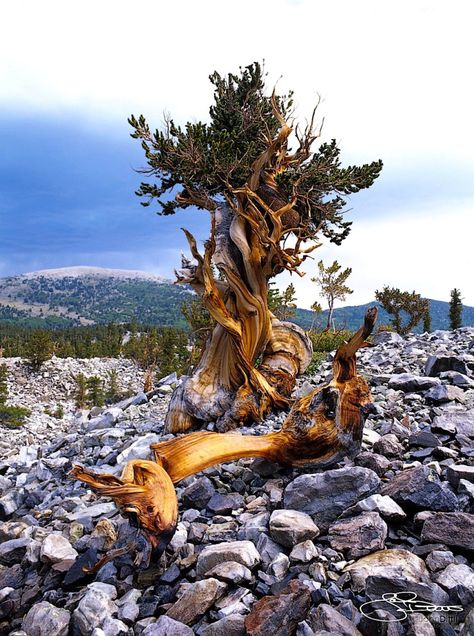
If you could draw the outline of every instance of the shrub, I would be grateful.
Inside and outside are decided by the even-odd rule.
[[[4,404],[0,404],[0,424],[6,425],[8,427],[14,428],[22,426],[25,422],[25,419],[32,413],[28,408],[19,406],[13,406]]]

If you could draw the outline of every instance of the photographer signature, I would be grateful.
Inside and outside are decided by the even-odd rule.
[[[417,599],[417,594],[413,592],[390,592],[382,595],[381,599],[376,599],[362,604],[359,609],[363,615],[372,620],[380,622],[399,622],[405,620],[409,614],[417,612],[427,613],[438,612],[462,612],[464,607],[453,605],[437,605]],[[399,616],[389,619],[385,619],[377,618],[372,615],[376,610],[384,609],[381,603],[385,603],[392,607],[396,607],[396,612]]]

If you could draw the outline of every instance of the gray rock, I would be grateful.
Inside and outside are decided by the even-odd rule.
[[[178,382],[178,377],[176,373],[177,372],[173,372],[161,378],[161,379],[157,381],[156,386],[159,387],[163,385],[170,385],[174,384]]]
[[[129,630],[126,624],[120,620],[115,618],[107,617],[103,623],[101,631],[102,631],[104,636],[125,636],[129,634]]]
[[[364,590],[368,577],[372,575],[378,575],[399,580],[404,581],[406,585],[406,589],[410,590],[410,584],[415,583],[422,582],[426,583],[430,582],[430,576],[425,564],[421,558],[409,551],[400,549],[388,549],[382,551],[373,553],[359,559],[353,564],[346,566],[345,571],[350,573],[353,585],[353,588],[356,592]]]
[[[311,540],[306,540],[294,546],[290,554],[290,560],[304,563],[308,563],[320,555],[320,551]]]
[[[263,563],[267,564],[271,563],[274,559],[281,551],[281,547],[275,542],[266,534],[262,533],[259,538],[257,542],[257,550],[262,559]]]
[[[266,596],[255,603],[245,621],[247,636],[289,636],[295,633],[298,625],[307,615],[311,602],[310,590],[302,581],[293,580],[277,596]]]
[[[438,376],[440,373],[448,371],[455,371],[465,375],[469,372],[465,362],[457,357],[452,355],[432,355],[429,356],[425,365],[424,371],[427,376]]]
[[[52,533],[45,538],[41,546],[40,559],[44,562],[48,562],[53,563],[53,569],[60,571],[65,571],[70,568],[78,556],[78,552],[72,547],[70,543],[63,535]]]
[[[460,633],[460,636],[472,636],[474,633],[474,608],[469,611],[469,612],[466,617],[464,623],[464,625]]]
[[[431,542],[436,542],[463,549],[474,550],[474,515],[462,512],[455,512],[449,513],[439,512],[431,515],[425,522],[422,529],[421,537],[424,541]]]
[[[0,520],[5,520],[15,512],[18,508],[20,506],[18,493],[17,491],[9,490],[5,495],[0,498]]]
[[[357,516],[340,520],[333,524],[329,527],[328,536],[329,542],[332,548],[342,551],[351,559],[360,557],[384,548],[386,538],[388,529],[386,524],[377,512],[367,512]]]
[[[438,437],[429,431],[423,430],[425,431],[419,431],[409,436],[409,442],[410,446],[418,446],[426,448],[434,448],[440,445],[441,443]]]
[[[142,636],[193,636],[193,630],[181,622],[175,620],[165,615],[164,616],[160,616],[156,622],[146,627],[142,633]]]
[[[349,619],[340,613],[334,608],[326,604],[321,604],[318,608],[314,608],[309,614],[307,620],[313,630],[317,633],[321,630],[340,635],[341,636],[362,636],[362,634]]]
[[[197,576],[201,577],[215,566],[227,561],[235,561],[251,569],[260,563],[261,559],[253,543],[249,541],[236,541],[234,542],[222,543],[205,547],[199,555],[196,567]]]
[[[459,505],[456,496],[447,486],[444,482],[441,482],[436,472],[430,467],[423,465],[418,467],[407,469],[395,475],[388,483],[384,485],[381,491],[382,495],[388,495],[394,499],[397,503],[417,509],[422,510],[453,511],[458,509]]]
[[[435,572],[443,569],[454,562],[454,556],[452,552],[443,550],[434,550],[426,557],[426,564],[431,571]]]
[[[93,418],[86,422],[85,426],[85,430],[89,432],[108,428],[116,422],[117,417],[117,413],[111,410],[98,416]],[[121,412],[121,409],[117,409]]]
[[[375,345],[394,343],[397,344],[401,343],[404,341],[402,336],[395,332],[387,331],[382,331],[372,336],[372,340]]]
[[[360,512],[377,512],[386,519],[397,521],[403,520],[407,516],[403,509],[390,497],[386,495],[374,494],[358,502],[346,510],[341,514],[340,518],[344,518],[352,516]]]
[[[88,636],[94,628],[101,627],[107,617],[115,616],[118,609],[106,588],[97,587],[107,585],[105,584],[96,583],[88,586],[88,590],[77,606],[73,613],[73,623],[78,632],[83,636]]]
[[[452,465],[447,467],[446,471],[446,475],[449,481],[453,487],[457,488],[461,479],[474,483],[474,466],[470,465],[459,464],[457,465]]]
[[[284,494],[284,504],[286,508],[303,511],[310,515],[321,530],[327,530],[331,522],[335,520],[346,508],[378,490],[380,485],[380,480],[374,471],[361,467],[345,467],[340,469],[328,470],[322,473],[302,475],[293,480],[287,487]]]
[[[135,459],[149,459],[151,455],[150,445],[161,441],[161,435],[150,433],[138,439],[120,453],[117,457],[117,464],[122,464]]]
[[[432,426],[432,430],[440,430],[444,432],[448,432],[462,434],[468,437],[474,438],[474,409],[467,411],[448,411],[440,415],[435,416]]]
[[[205,507],[215,492],[215,490],[209,478],[204,476],[197,479],[184,489],[182,496],[184,504],[189,507],[196,508],[199,510]]]
[[[221,563],[214,567],[205,574],[206,577],[212,577],[224,582],[231,584],[233,583],[237,585],[241,583],[248,583],[252,581],[253,577],[251,571],[245,566],[234,561],[227,561],[222,563]]]
[[[267,532],[270,515],[271,514],[265,511],[254,515],[241,515],[239,520],[244,525],[239,529],[238,536],[238,540],[250,540],[256,544],[257,544],[262,534]]]
[[[200,635],[201,636],[246,636],[245,623],[245,615],[233,614],[217,621],[204,628]]]
[[[212,513],[224,515],[229,514],[234,510],[244,507],[244,500],[241,494],[236,493],[225,495],[215,492],[212,496],[207,505],[207,507]]]
[[[269,523],[270,536],[278,543],[290,548],[299,543],[308,539],[311,540],[319,535],[319,529],[308,514],[295,510],[281,509],[283,510],[275,510],[271,515]]]
[[[21,561],[27,550],[28,545],[31,543],[31,538],[26,537],[17,538],[8,540],[0,544],[0,563],[9,565],[19,561]]]
[[[398,440],[397,436],[391,433],[382,436],[376,443],[375,441],[373,448],[376,453],[383,455],[386,457],[401,457],[404,451],[404,447]]]
[[[140,392],[140,393],[125,399],[115,404],[114,407],[122,410],[126,410],[130,406],[134,406],[146,403],[149,400],[144,392]]]
[[[67,636],[69,629],[69,625],[71,616],[69,611],[58,608],[46,601],[42,601],[32,606],[22,621],[22,628],[28,636]]]
[[[449,385],[441,385],[432,388],[424,393],[425,400],[436,404],[440,404],[456,400],[461,403],[464,403],[464,392],[460,387]]]
[[[269,572],[274,575],[277,580],[280,581],[284,578],[290,566],[290,561],[287,555],[281,552],[274,557],[268,567]]]
[[[417,376],[407,373],[402,373],[400,374],[396,374],[391,376],[388,383],[388,387],[395,390],[400,390],[406,392],[406,393],[426,391],[441,384],[439,378],[433,378],[422,376]]]
[[[436,582],[448,592],[451,600],[464,606],[468,606],[474,602],[474,572],[472,568],[464,564],[457,564],[451,563],[444,570],[433,577]]]
[[[361,452],[355,457],[354,461],[356,465],[370,469],[374,472],[379,476],[383,476],[388,469],[390,468],[391,464],[390,460],[379,454],[371,452]]]
[[[213,578],[209,578],[204,580],[195,582],[189,586],[183,594],[166,613],[168,617],[179,621],[188,625],[192,624],[204,615],[225,592],[227,588],[226,584]]]
[[[433,626],[429,620],[425,615],[418,613],[414,613],[409,615],[407,621],[408,625],[408,629],[405,636],[436,636],[435,630]]]
[[[111,502],[100,503],[84,508],[80,508],[80,509],[68,514],[69,521],[73,521],[87,517],[91,517],[93,518],[116,512],[117,510],[115,503],[113,501]]]

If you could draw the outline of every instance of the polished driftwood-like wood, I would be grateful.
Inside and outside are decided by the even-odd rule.
[[[371,333],[377,314],[377,308],[368,309],[364,324],[350,340],[338,348],[333,363],[333,380],[295,402],[281,430],[263,436],[243,435],[236,433],[193,432],[152,446],[154,461],[134,460],[125,465],[121,478],[105,474],[98,474],[79,466],[74,467],[73,476],[87,483],[101,494],[111,496],[124,513],[132,517],[147,537],[156,555],[163,551],[174,532],[177,520],[177,501],[173,484],[210,466],[247,457],[263,457],[286,466],[315,465],[326,466],[346,456],[354,456],[360,448],[364,421],[371,407],[371,395],[367,383],[356,371],[356,353]]]

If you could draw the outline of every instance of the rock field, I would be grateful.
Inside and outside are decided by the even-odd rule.
[[[374,338],[375,345],[358,353],[358,368],[371,384],[376,411],[365,424],[363,448],[354,461],[347,459],[324,471],[314,467],[287,469],[262,460],[247,459],[210,468],[177,484],[180,509],[178,528],[162,560],[144,571],[136,567],[130,555],[118,556],[93,575],[83,571],[111,549],[125,545],[137,534],[108,498],[99,498],[86,486],[67,477],[74,462],[118,475],[126,460],[148,457],[149,443],[173,437],[163,433],[163,420],[176,375],[166,377],[151,395],[142,394],[143,374],[128,360],[51,360],[36,374],[27,373],[20,359],[9,359],[11,401],[30,407],[33,413],[22,430],[0,429],[0,633],[12,636],[291,636],[431,636],[474,635],[474,328],[404,337],[384,332]],[[102,375],[116,367],[122,387],[133,387],[134,396],[114,406],[75,413],[71,394],[75,372]],[[330,377],[330,359],[314,375],[301,378],[295,394],[302,395]],[[268,416],[262,424],[236,432],[261,434],[279,428],[286,414]],[[44,413],[45,405],[53,409],[62,402],[65,417],[60,421]],[[394,605],[415,596],[419,605]],[[377,601],[384,594],[399,594],[391,601]]]

